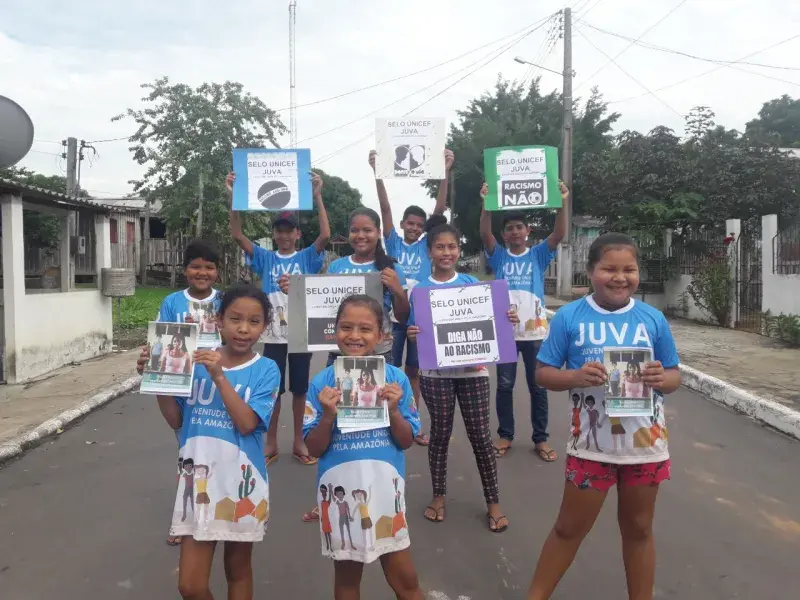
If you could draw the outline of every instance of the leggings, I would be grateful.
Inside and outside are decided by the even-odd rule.
[[[485,499],[488,504],[499,503],[499,495],[496,459],[492,443],[489,424],[490,404],[490,385],[488,377],[455,378],[440,378],[420,376],[421,391],[431,418],[430,440],[428,454],[434,496],[446,496],[447,463],[449,443],[453,428],[456,400],[458,401],[468,438],[472,447],[481,479]]]

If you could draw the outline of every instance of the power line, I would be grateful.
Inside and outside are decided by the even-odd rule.
[[[412,109],[404,114],[403,117],[407,116],[419,109],[426,104],[447,91],[465,79],[504,54],[509,50],[542,26],[551,17],[548,17],[540,21],[540,24],[499,50],[494,52],[494,56],[492,56],[482,64],[477,67]],[[371,131],[357,140],[356,140],[315,161],[315,165],[318,165],[367,139],[373,132]]]
[[[783,70],[800,71],[800,67],[790,67],[743,61],[736,61],[708,58],[695,55],[685,52],[633,39],[627,36],[600,28],[583,21],[583,25],[604,34],[622,39],[627,40],[634,44],[653,50],[670,53],[702,61],[717,64],[731,64],[735,63],[744,65]]]
[[[577,31],[590,45],[609,59],[609,62],[613,64],[622,72],[655,98],[663,105],[678,116],[684,119],[684,115],[683,115],[669,105],[637,79],[622,68],[619,64],[604,51],[598,47],[578,28]]]
[[[55,144],[60,146],[63,145],[63,141],[46,140],[42,139],[34,138],[34,142],[44,143]]]
[[[91,144],[111,142],[126,140],[129,140],[134,135],[129,135],[131,136],[126,136],[117,138],[98,140],[87,141],[84,143],[88,144]]]
[[[589,13],[590,12],[600,4],[603,0],[597,0],[594,5],[593,5],[587,9],[582,14],[578,16],[577,20],[581,22],[586,22],[584,21],[583,21]]]
[[[586,83],[613,62],[633,45],[633,41],[612,58],[608,56],[609,60],[588,77],[577,85],[574,90],[576,92]],[[643,37],[657,26],[687,2],[687,0],[682,0],[655,23],[649,27],[636,38],[636,42]]]
[[[711,69],[691,76],[681,80],[656,89],[656,92],[662,91],[715,72],[727,67],[732,67],[728,64],[724,64]],[[771,45],[755,51],[741,57],[741,61],[772,49],[798,38],[800,34],[798,34]],[[608,101],[607,105],[625,102],[643,97],[649,94],[642,94],[617,100]],[[734,64],[740,61],[733,61]]]

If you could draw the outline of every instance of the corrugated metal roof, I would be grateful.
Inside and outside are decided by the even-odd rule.
[[[110,208],[119,210],[123,209],[128,210],[138,210],[144,212],[146,202],[144,198],[138,197],[123,197],[115,198],[101,198],[95,199],[95,201]],[[156,216],[162,207],[162,202],[157,200],[150,205],[151,216]]]
[[[6,193],[21,194],[24,200],[40,204],[63,208],[69,207],[78,209],[83,208],[89,209],[98,212],[108,212],[108,207],[88,199],[75,197],[41,188],[16,181],[0,178],[0,194]]]

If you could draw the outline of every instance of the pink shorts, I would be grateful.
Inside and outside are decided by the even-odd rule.
[[[566,479],[580,489],[595,489],[599,491],[606,492],[615,485],[628,485],[632,486],[649,485],[657,485],[671,478],[671,463],[669,459],[661,462],[625,465],[619,465],[578,458],[573,456],[567,456],[566,465]]]

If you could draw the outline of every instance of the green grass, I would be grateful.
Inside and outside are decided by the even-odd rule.
[[[122,299],[120,305],[121,314],[117,315],[117,302],[113,302],[114,310],[114,320],[121,329],[132,329],[145,328],[149,322],[156,319],[161,303],[165,297],[176,290],[162,287],[137,287],[133,296]]]

